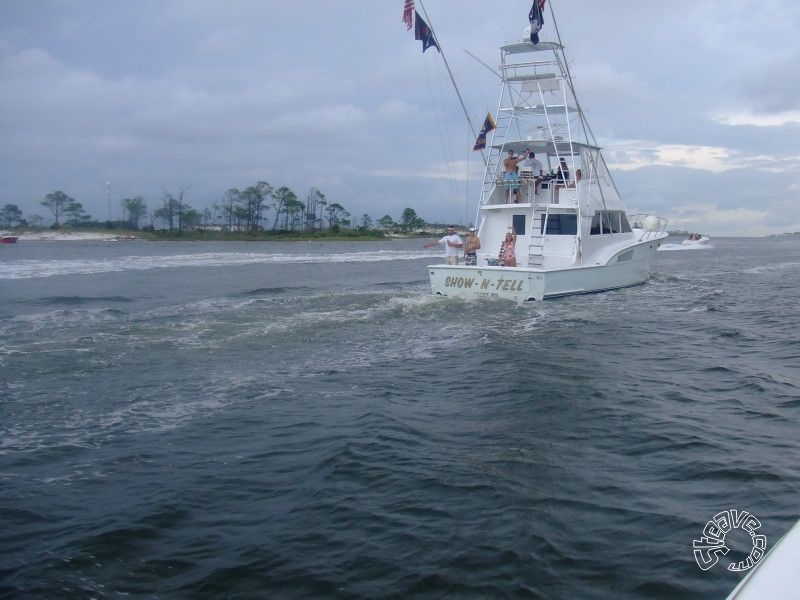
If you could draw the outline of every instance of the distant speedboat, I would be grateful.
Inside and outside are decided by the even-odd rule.
[[[710,241],[709,237],[699,234],[691,234],[688,238],[683,241],[682,244],[691,245],[701,245],[706,244]]]
[[[18,237],[17,236],[9,235],[5,235],[1,237],[0,238],[0,243],[7,244],[12,244],[17,242],[18,241]]]

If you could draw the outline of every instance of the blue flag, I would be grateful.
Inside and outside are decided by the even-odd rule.
[[[483,125],[480,133],[477,138],[476,142],[473,148],[474,151],[484,149],[486,145],[486,137],[488,132],[496,128],[496,125],[490,113],[487,113],[487,115]]]
[[[543,24],[543,11],[546,0],[534,0],[532,7],[529,13],[530,31],[530,36],[531,42],[535,45],[539,43],[538,33],[541,29]]]
[[[431,46],[435,47],[440,52],[439,46],[436,41],[432,30],[424,20],[420,17],[419,13],[415,11],[415,40],[421,40],[423,44],[423,53]]]

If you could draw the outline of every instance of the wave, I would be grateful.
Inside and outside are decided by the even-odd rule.
[[[24,279],[68,275],[82,275],[115,272],[191,267],[215,267],[260,264],[306,264],[361,263],[413,260],[439,257],[439,254],[428,251],[387,251],[386,250],[342,253],[316,253],[294,254],[289,253],[219,252],[151,256],[137,255],[106,259],[68,260],[18,260],[0,264],[0,279]]]
[[[787,261],[787,262],[765,265],[749,268],[744,270],[743,273],[748,274],[759,274],[779,271],[796,269],[796,268],[800,267],[800,262],[794,261]]]
[[[703,250],[707,250],[714,249],[714,246],[710,244],[699,244],[695,245],[683,244],[662,244],[658,249],[658,251],[684,251]]]
[[[49,305],[78,305],[87,304],[95,302],[104,302],[119,303],[134,302],[133,298],[122,296],[106,296],[94,297],[72,296],[53,296],[51,297],[45,297],[33,300],[25,300],[24,303],[29,304],[46,306]]]
[[[397,295],[390,290],[355,293],[296,295],[293,288],[260,288],[231,296],[198,300],[140,310],[125,311],[110,307],[94,307],[77,302],[64,308],[17,315],[0,324],[0,366],[13,357],[32,352],[42,352],[42,344],[63,349],[64,340],[78,337],[90,346],[148,353],[155,347],[222,349],[231,349],[262,342],[266,338],[311,335],[319,331],[336,332],[353,325],[402,327],[407,318],[434,318],[434,313],[449,310],[447,301],[429,294]],[[334,362],[339,365],[339,354]]]
[[[251,296],[260,296],[281,295],[289,292],[308,291],[312,289],[305,286],[298,287],[282,287],[258,288],[251,290],[242,291],[237,295],[246,297]]]

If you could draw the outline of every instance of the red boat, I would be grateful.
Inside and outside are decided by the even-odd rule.
[[[16,243],[19,237],[15,236],[9,235],[8,236],[4,236],[0,237],[0,243],[9,244]]]

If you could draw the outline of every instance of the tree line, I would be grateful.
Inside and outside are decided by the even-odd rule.
[[[338,231],[343,228],[369,230],[378,227],[384,229],[396,227],[406,232],[423,228],[426,224],[412,208],[406,208],[397,222],[388,214],[374,221],[367,213],[355,220],[341,204],[329,201],[319,189],[311,188],[303,201],[287,186],[275,188],[266,182],[260,181],[243,189],[232,188],[226,191],[222,199],[211,207],[199,210],[191,206],[187,200],[188,187],[182,185],[174,192],[165,191],[154,208],[150,208],[142,195],[120,200],[123,216],[121,224],[134,231],[139,229],[176,231],[199,230],[210,228],[241,232],[286,231]],[[40,204],[49,210],[54,220],[54,229],[64,225],[75,227],[96,227],[103,225],[87,214],[81,203],[62,191],[48,193]],[[14,204],[6,204],[0,211],[0,225],[7,227],[42,226],[43,218],[37,215],[24,218],[20,209]]]

